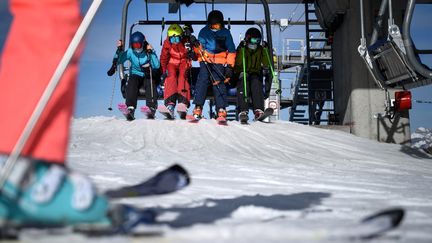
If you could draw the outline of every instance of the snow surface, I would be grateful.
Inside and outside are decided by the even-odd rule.
[[[148,233],[138,238],[122,236],[99,238],[88,238],[76,234],[44,236],[39,242],[264,242],[349,242],[349,231],[347,227],[374,212],[391,207],[402,207],[406,209],[406,217],[399,228],[373,240],[373,242],[432,242],[432,157],[421,151],[405,146],[375,142],[338,131],[321,129],[287,122],[241,124],[230,121],[228,126],[218,126],[214,120],[202,120],[197,125],[179,120],[146,120],[140,119],[130,122],[114,117],[94,117],[74,120],[70,145],[69,166],[90,176],[101,190],[137,183],[174,163],[179,163],[188,169],[192,178],[192,184],[184,190],[171,194],[138,199],[121,200],[122,203],[130,203],[143,208],[156,208],[161,214],[159,220],[167,224],[156,227],[143,228]],[[22,241],[38,242],[38,234],[31,232],[23,235]]]

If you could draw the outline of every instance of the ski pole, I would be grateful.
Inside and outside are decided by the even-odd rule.
[[[225,75],[219,70],[215,68],[213,68],[218,75],[224,79],[224,83],[230,82],[229,81],[229,79],[225,77]],[[215,63],[208,57],[205,58],[209,61],[208,64],[216,65],[216,63]],[[204,59],[204,56],[206,56],[201,49],[200,47],[200,53],[203,59]]]
[[[28,140],[36,124],[39,120],[42,113],[45,109],[47,104],[50,99],[75,52],[84,35],[93,19],[103,0],[94,0],[91,5],[79,27],[51,78],[38,103],[20,136],[0,173],[0,190],[2,190],[5,182],[9,176],[17,160]]]
[[[116,75],[113,79],[112,86],[112,92],[110,100],[110,104],[108,108],[109,111],[112,111],[112,104],[115,91]]]
[[[267,48],[263,48],[267,58],[272,75],[272,82],[274,82],[276,76],[275,76],[273,67],[272,62],[270,58],[270,56]],[[280,91],[279,82],[277,86],[276,94],[280,94],[281,90]]]
[[[209,73],[210,77],[211,80],[212,78],[212,84],[216,87],[218,91],[220,96],[222,96],[222,93],[219,86],[220,81],[216,81],[216,80],[213,75],[209,66],[208,62],[207,62],[203,52],[201,48],[199,48],[199,52],[204,63]],[[218,69],[214,68],[212,68],[216,70]]]
[[[243,70],[243,74],[244,90],[244,99],[247,104],[247,85],[246,70],[245,53],[245,49],[246,48],[242,47],[242,54]]]
[[[150,79],[150,84],[151,92],[152,102],[155,103],[154,90],[153,84],[152,69],[150,62],[149,65],[150,63],[149,67],[150,73],[149,71]]]

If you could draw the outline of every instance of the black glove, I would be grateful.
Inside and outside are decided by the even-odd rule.
[[[116,63],[113,62],[112,66],[110,68],[107,72],[108,77],[109,76],[113,76],[116,71],[117,67]]]
[[[198,39],[195,39],[197,38],[193,35],[191,35],[189,39],[191,44],[196,47],[199,47],[200,45],[200,43]]]
[[[224,73],[225,78],[227,79],[232,77],[233,75],[233,68],[229,65],[228,64],[225,68]]]

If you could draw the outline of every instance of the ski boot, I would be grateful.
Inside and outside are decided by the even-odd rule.
[[[155,119],[156,109],[155,107],[149,107],[150,110],[147,116],[148,119]]]
[[[108,200],[103,196],[97,194],[91,182],[83,175],[72,172],[60,164],[20,157],[15,164],[1,189],[0,200],[0,228],[2,232],[12,229],[16,229],[28,227],[44,228],[49,227],[61,227],[69,225],[89,224],[104,227],[109,227],[111,222],[107,215],[109,208]]]
[[[127,107],[128,113],[127,120],[131,121],[134,120],[135,120],[134,114],[135,112],[135,108],[133,106],[129,106]]]
[[[242,124],[247,124],[248,122],[248,113],[247,111],[243,111],[239,113],[239,119],[241,123]]]
[[[259,120],[259,119],[264,113],[261,109],[258,109],[254,110],[254,118],[255,120]]]
[[[226,124],[227,120],[226,121],[227,114],[226,110],[222,108],[221,107],[218,111],[218,115],[216,120],[217,120],[219,124],[224,125]]]
[[[187,113],[187,104],[182,103],[178,103],[177,108],[177,112],[181,120],[182,118],[182,120],[186,119]]]
[[[166,106],[169,112],[170,116],[174,118],[175,104],[169,103],[171,104],[169,104]]]
[[[200,120],[202,117],[202,107],[197,105],[193,110],[193,115],[196,120]]]

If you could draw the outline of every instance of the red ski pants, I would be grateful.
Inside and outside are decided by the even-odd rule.
[[[0,114],[0,154],[9,154],[12,150],[30,117],[73,36],[80,22],[80,8],[78,0],[9,0],[10,8],[13,19],[9,34],[4,47],[0,62],[0,103],[2,107]],[[67,69],[23,150],[22,155],[58,163],[64,163],[68,144],[70,122],[73,111],[73,107],[75,92],[75,82],[78,69],[76,56]]]
[[[171,103],[176,104],[176,102],[186,104],[189,108],[190,96],[190,85],[188,81],[189,70],[190,68],[190,64],[183,62],[179,64],[174,64],[170,63],[167,65],[167,69],[168,75],[165,81],[164,87],[165,86],[164,94],[165,106]]]

